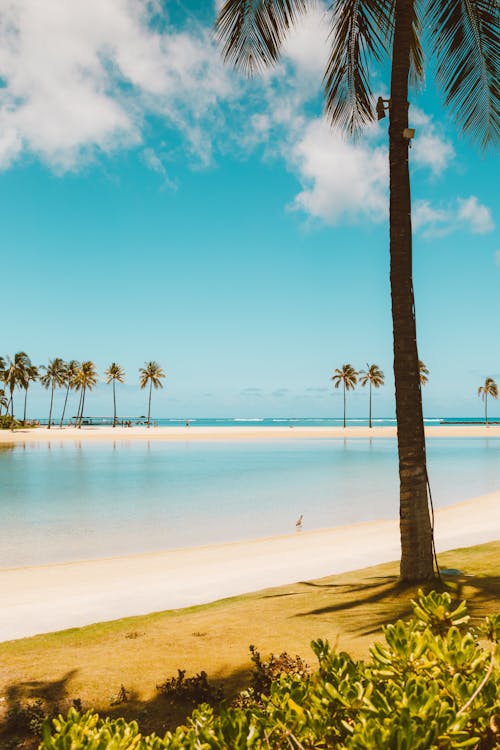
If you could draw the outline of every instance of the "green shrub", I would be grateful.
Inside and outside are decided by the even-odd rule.
[[[454,609],[449,594],[430,593],[427,597],[420,592],[409,622],[398,621],[384,629],[384,642],[373,644],[370,661],[355,661],[346,653],[336,653],[325,641],[315,641],[312,646],[319,663],[318,671],[310,675],[297,661],[292,669],[278,670],[257,700],[236,707],[223,705],[218,713],[205,703],[195,709],[186,724],[160,738],[153,735],[143,738],[136,723],[100,718],[91,711],[83,715],[72,709],[65,720],[62,716],[45,725],[41,750],[256,750],[309,750],[315,749],[356,750],[457,750],[463,749],[488,750],[500,747],[500,672],[498,660],[500,625],[500,615],[487,618],[479,628],[471,628],[464,602]],[[265,667],[254,649],[256,673],[266,676],[271,668]]]
[[[12,429],[20,425],[18,421],[9,414],[5,414],[0,416],[0,429]]]

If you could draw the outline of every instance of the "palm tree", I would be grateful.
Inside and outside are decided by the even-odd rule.
[[[415,0],[333,0],[331,7],[331,48],[324,79],[325,109],[331,123],[353,134],[377,117],[384,118],[386,105],[389,118],[390,230],[390,268],[394,346],[394,365],[400,484],[401,579],[407,581],[425,581],[433,578],[433,535],[428,504],[428,488],[421,391],[419,376],[412,271],[412,237],[409,165],[408,161],[411,133],[408,129],[409,83],[423,81],[424,63],[421,42],[422,28],[426,28],[437,65],[437,78],[464,131],[468,131],[484,147],[498,138],[500,131],[499,114],[498,49],[499,27],[497,3],[492,0],[468,0],[464,3],[445,0],[427,0],[424,19],[421,24],[421,9]],[[312,4],[313,0],[226,0],[218,15],[216,29],[225,60],[249,74],[274,64],[278,60],[285,36]],[[391,58],[390,101],[379,99],[375,108],[369,81],[373,62],[381,62],[387,52]]]
[[[24,425],[26,422],[27,402],[28,390],[30,382],[35,382],[38,378],[39,373],[38,371],[38,367],[34,366],[28,358],[28,362],[26,365],[24,373],[24,378],[22,386],[25,390],[24,406],[23,423]]]
[[[14,418],[14,394],[16,386],[24,387],[26,379],[26,369],[31,363],[27,354],[23,351],[15,353],[13,361],[8,356],[3,371],[2,378],[9,390],[10,396],[7,409],[10,405],[12,418]]]
[[[8,402],[5,396],[5,390],[0,388],[0,416],[3,408],[7,408]],[[3,357],[0,356],[0,382],[5,383],[5,377],[4,379],[5,373],[6,363]]]
[[[343,385],[343,397],[344,407],[343,426],[346,427],[346,391],[355,389],[358,373],[351,364],[344,364],[341,369],[336,368],[334,374],[331,378],[334,384],[335,388],[339,387],[342,382]]]
[[[73,381],[76,391],[81,390],[81,394],[79,408],[76,421],[77,427],[81,429],[83,418],[86,392],[92,390],[98,381],[98,377],[95,365],[92,361],[84,361],[77,371]]]
[[[420,385],[423,386],[428,382],[429,369],[427,368],[425,364],[422,360],[418,360],[419,376]]]
[[[149,392],[148,409],[147,426],[150,427],[150,413],[152,386],[156,389],[163,388],[163,385],[161,379],[165,378],[165,374],[159,364],[154,361],[146,362],[144,368],[140,368],[140,388],[144,389],[149,381]]]
[[[75,360],[73,360],[64,363],[65,371],[64,377],[66,388],[65,399],[60,421],[59,428],[62,429],[63,425],[69,392],[73,388],[75,384],[75,378],[77,373],[80,366],[79,362]]]
[[[491,378],[487,377],[483,385],[478,388],[478,395],[484,400],[485,404],[485,424],[488,425],[487,402],[488,396],[490,396],[497,400],[498,396],[498,387],[495,381]]]
[[[56,358],[49,360],[48,366],[42,366],[41,369],[45,371],[40,377],[40,382],[46,389],[51,388],[51,394],[48,424],[48,429],[51,429],[52,417],[53,399],[55,389],[64,385],[65,379],[65,364],[62,358]]]
[[[112,383],[113,385],[113,402],[114,406],[113,429],[116,425],[116,401],[115,386],[116,382],[123,383],[125,378],[125,372],[123,368],[117,363],[113,362],[105,372],[107,384]]]
[[[8,401],[5,395],[5,393],[4,389],[0,389],[0,416],[1,416],[3,408],[5,408],[7,414],[8,402]]]
[[[372,428],[372,387],[377,388],[381,387],[384,383],[385,378],[384,374],[376,364],[369,365],[367,362],[367,370],[359,373],[361,376],[360,383],[364,388],[369,382],[369,428]]]

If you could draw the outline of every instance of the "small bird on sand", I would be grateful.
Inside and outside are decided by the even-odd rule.
[[[296,522],[295,526],[297,531],[301,531],[302,529],[302,524],[303,514],[301,514]]]

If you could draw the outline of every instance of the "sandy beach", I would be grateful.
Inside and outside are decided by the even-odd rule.
[[[233,543],[90,561],[0,570],[0,637],[2,641],[139,614],[184,607],[281,584],[310,579],[399,559],[399,533],[397,520],[386,520],[316,531],[305,531],[285,536]],[[438,510],[436,514],[436,546],[439,551],[500,539],[500,490],[459,504]]]
[[[33,429],[5,430],[0,431],[0,443],[19,443],[71,441],[107,441],[112,440],[125,441],[145,440],[158,441],[219,441],[291,439],[319,438],[396,438],[396,427],[323,427],[261,427],[257,426],[231,427],[220,426],[212,427],[153,427],[135,426],[130,428],[120,427],[83,427],[79,429],[72,427],[59,428],[55,426],[49,430],[45,426]],[[425,427],[426,437],[500,437],[500,425],[437,425]]]

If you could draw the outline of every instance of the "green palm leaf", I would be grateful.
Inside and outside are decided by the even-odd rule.
[[[369,122],[374,119],[373,97],[369,82],[370,73],[369,69],[371,60],[380,61],[385,53],[388,43],[392,37],[393,23],[393,2],[389,0],[339,0],[331,5],[331,50],[324,78],[325,109],[330,122],[352,133],[356,132]]]
[[[287,33],[297,20],[312,4],[311,0],[227,0],[218,16],[215,27],[217,37],[222,46],[222,53],[225,61],[228,61],[249,76],[275,63],[279,56],[280,50]]]
[[[495,0],[429,0],[425,26],[429,32],[431,47],[437,61],[437,79],[444,91],[446,103],[454,109],[457,119],[464,131],[468,133],[484,147],[500,136],[500,86],[499,75],[500,31],[498,4]]]

